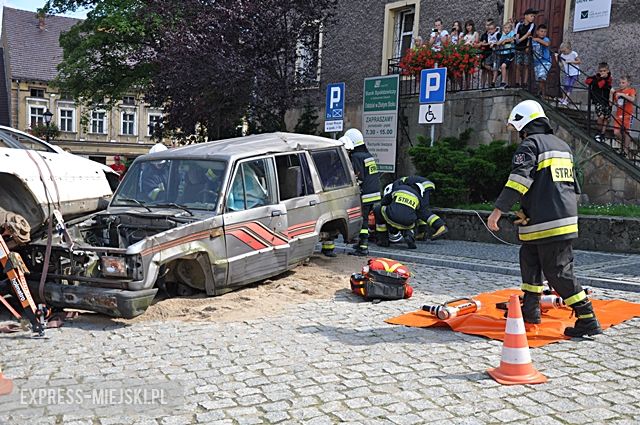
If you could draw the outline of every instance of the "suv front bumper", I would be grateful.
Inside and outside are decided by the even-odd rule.
[[[158,290],[154,288],[135,291],[85,286],[65,285],[48,281],[45,285],[45,302],[53,307],[82,309],[102,313],[113,317],[132,318],[144,313],[153,300]],[[29,282],[30,289],[33,295],[38,294],[38,282]]]

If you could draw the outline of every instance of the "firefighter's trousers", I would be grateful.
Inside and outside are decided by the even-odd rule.
[[[577,281],[574,274],[574,259],[572,245],[572,239],[540,244],[523,244],[520,249],[519,257],[522,280],[522,285],[521,289],[527,293],[541,294],[543,290],[543,274],[551,287],[564,299],[566,305],[574,308],[585,303],[587,297],[582,287]]]

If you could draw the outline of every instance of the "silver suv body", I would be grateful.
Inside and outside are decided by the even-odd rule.
[[[80,308],[123,317],[133,317],[144,312],[160,288],[173,287],[202,291],[209,295],[219,295],[240,286],[268,278],[295,267],[311,255],[318,241],[342,234],[345,240],[351,240],[357,235],[361,225],[359,189],[346,152],[340,143],[320,137],[282,133],[274,133],[187,146],[137,158],[127,173],[106,210],[67,223],[68,235],[54,235],[50,241],[44,238],[31,244],[26,255],[34,287],[42,272],[48,243],[51,251],[45,294],[46,301],[55,306]]]

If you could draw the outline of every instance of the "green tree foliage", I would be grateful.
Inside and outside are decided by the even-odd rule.
[[[477,148],[472,148],[468,146],[471,134],[471,130],[466,130],[457,138],[445,138],[435,142],[433,147],[429,146],[429,140],[419,137],[418,145],[410,149],[409,153],[419,174],[433,180],[437,189],[434,195],[434,203],[440,206],[449,207],[472,202],[493,201],[499,194],[506,181],[511,169],[511,159],[516,149],[516,145],[506,145],[504,141],[495,141],[487,145],[481,145]]]
[[[302,113],[295,127],[294,132],[302,134],[317,135],[318,127],[317,119],[319,118],[318,112],[316,107],[315,107],[308,98],[304,105]]]
[[[247,121],[252,132],[286,130],[284,117],[287,110],[296,105],[300,89],[308,86],[309,76],[315,76],[314,59],[318,58],[318,39],[322,26],[329,21],[338,0],[180,0],[49,0],[42,10],[55,13],[71,11],[83,6],[91,9],[86,19],[61,36],[64,53],[56,82],[61,89],[86,104],[103,103],[112,108],[125,94],[143,93],[150,104],[164,106],[166,115],[163,125],[165,130],[184,137],[194,134],[201,138],[213,139],[233,135],[241,123]]]
[[[59,136],[60,132],[56,124],[52,123],[47,126],[46,124],[42,123],[38,123],[31,128],[31,134],[41,139],[46,140],[47,136],[50,141],[56,140]]]

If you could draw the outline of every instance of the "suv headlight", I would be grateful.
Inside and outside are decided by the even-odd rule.
[[[121,277],[127,277],[127,269],[125,259],[124,257],[103,256],[101,259],[101,271],[104,276]]]

